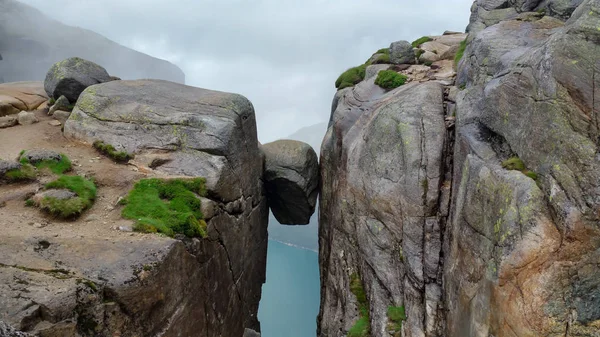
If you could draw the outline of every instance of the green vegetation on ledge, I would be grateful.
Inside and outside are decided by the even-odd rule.
[[[394,306],[389,306],[387,311],[387,315],[389,320],[388,328],[392,333],[392,337],[401,337],[402,322],[406,319],[405,309],[403,305],[398,307]]]
[[[72,168],[72,164],[69,158],[65,154],[60,154],[61,159],[59,161],[51,160],[46,160],[34,163],[32,165],[39,169],[47,168],[56,174],[62,174],[71,170]],[[25,158],[21,158],[19,162],[23,165],[32,164]],[[21,154],[25,153],[21,150]]]
[[[432,41],[432,38],[431,38],[427,36],[424,36],[412,42],[412,44],[413,48],[417,48],[421,46],[423,43],[427,42]]]
[[[350,288],[351,292],[355,295],[358,303],[360,317],[357,321],[351,328],[348,332],[348,337],[364,337],[368,336],[370,328],[368,303],[367,301],[366,294],[359,276],[356,272],[350,275]]]
[[[461,42],[457,51],[455,55],[455,59],[454,60],[456,65],[459,63],[463,56],[466,48],[467,46],[467,41],[466,39]]]
[[[22,168],[10,170],[5,173],[5,178],[10,182],[18,182],[22,181],[35,180],[36,176],[35,168],[29,164],[22,164],[21,167]]]
[[[111,145],[105,143],[101,141],[95,141],[92,146],[101,153],[109,157],[118,163],[123,163],[129,160],[134,158],[134,155],[128,153],[123,151],[118,151]]]
[[[45,189],[66,189],[76,193],[78,197],[66,199],[59,199],[52,197],[46,197],[40,201],[40,208],[47,211],[52,214],[64,218],[71,218],[80,214],[85,210],[92,206],[96,197],[96,187],[93,181],[84,178],[80,176],[68,176],[64,175],[56,180],[46,184]]]
[[[184,179],[176,179],[166,180],[153,178],[151,179],[144,179],[137,182],[126,198],[121,202],[127,206],[121,211],[124,218],[137,220],[133,228],[137,231],[153,233],[158,232],[171,236],[181,233],[189,237],[206,237],[206,226],[201,209],[201,202],[198,196],[202,196],[206,194],[204,178]]]
[[[377,77],[374,83],[384,89],[393,89],[398,87],[406,83],[407,79],[405,75],[398,73],[392,70],[384,70],[379,72]]]
[[[538,175],[534,172],[527,169],[524,163],[520,158],[516,157],[512,157],[502,163],[502,167],[508,170],[516,170],[521,172],[530,178],[534,180],[538,180]]]
[[[365,77],[367,64],[364,64],[359,66],[351,68],[347,70],[339,76],[335,83],[336,88],[339,90],[344,88],[353,86],[357,84],[362,81]]]

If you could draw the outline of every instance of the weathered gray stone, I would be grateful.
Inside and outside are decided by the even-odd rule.
[[[26,337],[30,336],[29,334],[19,331],[11,326],[2,321],[0,321],[0,336],[5,337]]]
[[[412,45],[407,41],[399,41],[391,43],[390,48],[390,62],[394,64],[415,64],[415,56]]]
[[[597,269],[587,267],[600,259],[600,176],[598,111],[594,106],[595,88],[600,88],[600,79],[595,75],[600,69],[593,60],[600,52],[600,19],[595,12],[600,0],[584,1],[565,24],[549,16],[530,21],[504,21],[473,35],[465,53],[473,56],[463,59],[459,68],[460,81],[467,87],[457,95],[457,144],[454,159],[453,218],[449,226],[444,278],[446,307],[453,308],[446,316],[449,336],[484,336],[490,334],[502,336],[507,331],[516,336],[597,336],[600,318],[598,290],[600,285]],[[527,169],[537,173],[538,177],[535,181],[520,171],[508,171],[500,165],[511,156],[520,157]],[[532,3],[522,3],[530,11]]]
[[[135,155],[140,167],[146,164],[152,166],[157,175],[176,176],[201,176],[207,179],[207,194],[203,206],[206,216],[208,238],[203,239],[167,240],[145,240],[150,246],[162,242],[167,245],[157,257],[157,247],[149,247],[144,243],[126,244],[137,252],[135,256],[117,251],[110,245],[110,255],[125,263],[120,267],[114,266],[99,256],[90,259],[91,268],[85,266],[87,257],[75,259],[73,269],[89,271],[89,276],[100,275],[112,281],[107,291],[101,291],[94,301],[78,304],[78,308],[84,308],[98,325],[97,335],[112,335],[125,331],[131,335],[148,336],[160,331],[165,336],[242,336],[245,329],[259,330],[259,323],[256,316],[261,295],[261,286],[265,279],[268,207],[263,184],[263,159],[259,151],[254,110],[250,102],[244,96],[207,90],[159,80],[113,81],[87,88],[81,95],[64,127],[64,134],[69,138],[90,143],[99,140]],[[115,274],[132,275],[131,266],[146,264],[145,258],[158,258],[149,278],[123,284]],[[112,306],[107,307],[102,294],[113,296]],[[68,288],[64,297],[77,295],[75,288]],[[118,314],[103,319],[112,310],[118,310]],[[97,242],[104,250],[109,243]],[[140,311],[143,315],[129,315]]]
[[[32,112],[23,111],[19,112],[17,116],[18,120],[19,125],[30,125],[38,122],[37,118],[33,112]]]
[[[44,83],[44,88],[48,96],[58,99],[60,96],[64,96],[71,102],[76,102],[83,90],[90,86],[100,83],[111,81],[110,77],[106,70],[100,66],[92,62],[77,57],[73,57],[54,64],[47,73]]]
[[[21,164],[17,162],[12,161],[8,161],[0,159],[0,177],[4,176],[4,174],[8,171],[18,169],[21,167]]]
[[[321,165],[322,189],[320,199],[320,224],[321,309],[318,321],[319,336],[344,337],[357,319],[358,312],[355,297],[349,289],[350,274],[357,273],[362,281],[368,299],[371,336],[388,336],[387,307],[392,306],[405,306],[408,317],[403,326],[405,336],[424,336],[428,329],[440,330],[432,325],[441,310],[441,298],[436,298],[434,289],[425,292],[425,283],[438,284],[438,295],[441,287],[438,262],[441,249],[441,220],[436,217],[440,210],[439,187],[446,177],[441,176],[444,165],[444,147],[446,136],[443,105],[443,89],[439,83],[410,83],[387,93],[379,91],[372,79],[362,82],[336,99],[330,126],[321,149]]]
[[[371,65],[366,68],[365,80],[369,79],[377,75],[379,71],[388,69],[389,67],[389,65],[385,64],[377,64],[375,65]]]
[[[72,113],[68,111],[58,110],[56,111],[55,111],[53,115],[54,119],[58,120],[59,121],[63,124],[67,121],[71,114]]]
[[[256,137],[255,117],[252,105],[244,96],[197,88],[160,80],[141,80],[137,81],[112,81],[86,89],[82,94],[64,127],[65,136],[90,143],[99,140],[112,145],[119,151],[138,154],[151,153],[161,150],[169,161],[155,169],[174,175],[201,176],[207,178],[207,187],[226,201],[232,201],[241,198],[243,190],[248,190],[253,195],[258,195],[259,185],[250,175],[237,173],[235,168],[243,166],[252,173],[262,173],[262,164],[255,158],[258,148]]]
[[[8,115],[10,116],[6,116],[0,117],[0,128],[12,127],[18,124],[18,117],[14,115]]]
[[[294,225],[301,224],[308,224],[311,216],[314,212],[318,193],[319,173],[318,158],[311,146],[302,142],[291,140],[279,140],[261,146],[265,156],[265,167],[264,178],[267,195],[268,203],[274,215],[280,224]]]
[[[43,191],[33,196],[32,199],[36,204],[38,204],[45,198],[53,198],[59,200],[64,200],[73,198],[77,197],[77,194],[69,190],[65,189],[51,189],[49,190]]]
[[[441,59],[440,58],[439,55],[435,54],[434,53],[429,51],[426,51],[420,55],[419,60],[420,63],[432,63],[437,61]]]
[[[20,156],[19,160],[26,159],[29,163],[33,164],[44,161],[60,161],[62,157],[58,152],[50,150],[40,149],[35,149],[31,150],[24,151]]]
[[[53,106],[49,108],[48,115],[52,115],[58,110],[69,111],[71,106],[72,107],[68,99],[63,95],[58,98]]]

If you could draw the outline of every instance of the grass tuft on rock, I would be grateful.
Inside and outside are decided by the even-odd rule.
[[[392,336],[397,337],[401,337],[402,322],[407,319],[406,318],[405,310],[404,306],[389,306],[387,311],[388,321],[389,319],[388,329],[392,332]]]
[[[51,197],[46,197],[40,201],[40,208],[56,216],[63,218],[71,218],[79,215],[85,210],[92,206],[96,198],[97,189],[93,181],[80,176],[68,176],[64,175],[55,180],[45,185],[45,189],[67,189],[77,194],[77,197],[68,199],[59,199]]]
[[[502,162],[502,167],[509,170],[516,170],[521,171],[525,169],[525,165],[521,159],[517,157],[512,157]]]
[[[455,55],[455,60],[454,58],[455,65],[459,65],[458,64],[463,57],[465,50],[467,46],[467,41],[466,39],[461,42],[457,51]]]
[[[417,48],[421,46],[422,44],[433,40],[433,39],[428,36],[424,36],[412,42],[412,46],[415,48]]]
[[[144,179],[137,182],[126,198],[122,202],[125,206],[121,213],[124,218],[136,220],[133,230],[149,233],[159,232],[171,236],[178,234],[183,234],[189,237],[206,237],[206,226],[201,209],[201,202],[198,196],[206,195],[205,178],[183,179],[176,179],[166,180],[154,178],[150,179]]]
[[[10,170],[5,172],[5,178],[10,182],[17,182],[35,180],[36,178],[36,174],[35,169],[32,165],[28,164],[22,164],[21,167],[22,168]]]
[[[65,154],[60,154],[61,159],[59,161],[51,160],[46,160],[34,163],[32,165],[39,169],[47,168],[51,171],[56,174],[62,174],[71,170],[72,168],[72,164],[69,158]],[[25,158],[21,158],[19,162],[23,165],[32,164]],[[22,151],[20,155],[21,155],[25,152]]]
[[[365,337],[369,335],[370,328],[369,315],[369,311],[368,304],[365,291],[359,276],[356,272],[350,275],[350,289],[352,293],[356,296],[358,304],[359,314],[360,316],[356,323],[354,324],[348,332],[348,337]]]
[[[538,174],[528,169],[527,168],[524,163],[520,158],[516,157],[512,157],[502,162],[502,167],[508,170],[515,170],[519,171],[524,174],[528,177],[536,181],[537,181],[538,177]]]
[[[347,70],[339,76],[335,83],[335,87],[339,90],[344,88],[353,86],[364,80],[365,77],[367,64],[364,64],[359,66],[351,68]]]
[[[109,157],[118,163],[124,163],[134,158],[134,155],[123,151],[118,151],[111,145],[105,143],[101,141],[95,141],[92,146],[101,153]]]
[[[374,64],[388,64],[391,62],[390,59],[390,55],[388,54],[381,54],[371,63]]]
[[[407,80],[407,76],[396,72],[392,70],[383,70],[378,73],[375,83],[382,88],[387,89],[393,89],[405,84]]]

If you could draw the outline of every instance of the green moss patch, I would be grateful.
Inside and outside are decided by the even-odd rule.
[[[335,83],[335,85],[338,90],[344,88],[353,86],[364,80],[365,77],[367,64],[364,64],[359,66],[351,68],[347,70],[339,76]]]
[[[390,55],[388,54],[381,54],[374,60],[373,60],[372,64],[388,64],[391,62],[390,59]]]
[[[189,237],[206,237],[206,226],[201,209],[201,202],[198,196],[206,195],[205,184],[205,179],[201,178],[189,179],[176,179],[166,180],[153,178],[140,180],[134,187],[123,201],[125,208],[121,211],[124,218],[136,220],[134,227],[136,231],[153,233],[158,232],[171,236],[178,234],[184,234]]]
[[[134,158],[134,155],[123,151],[118,151],[111,145],[105,143],[101,141],[95,141],[92,146],[101,153],[109,157],[115,161],[115,162],[122,163],[126,162]]]
[[[365,291],[359,276],[356,272],[350,275],[350,289],[352,293],[356,296],[358,304],[360,318],[357,321],[351,328],[348,332],[348,337],[365,337],[369,335],[370,328],[369,317],[369,311],[368,304]]]
[[[32,164],[34,166],[39,169],[47,168],[56,174],[62,174],[71,170],[72,168],[72,164],[69,158],[65,154],[60,154],[61,159],[57,161],[55,160],[46,160],[37,162]],[[24,165],[31,164],[27,158],[21,158],[20,163]],[[21,153],[22,154],[25,152],[21,151]]]
[[[379,72],[377,77],[374,83],[385,89],[391,89],[396,88],[406,83],[407,80],[407,76],[396,72],[392,70],[384,70]]]
[[[456,65],[459,63],[463,56],[466,48],[467,46],[467,41],[466,39],[461,42],[457,51],[455,55],[455,59],[454,60]]]
[[[64,175],[56,180],[49,183],[44,187],[47,189],[67,189],[77,194],[77,197],[68,199],[59,199],[51,197],[47,197],[41,200],[39,204],[40,208],[56,216],[63,218],[71,218],[79,215],[85,210],[92,206],[96,198],[96,187],[93,181],[84,178],[80,176],[68,176]]]
[[[28,164],[22,164],[20,168],[7,171],[4,176],[9,182],[15,182],[35,180],[36,178],[36,174],[35,169],[32,165]]]
[[[405,310],[404,306],[389,306],[387,312],[388,319],[389,321],[388,328],[392,333],[393,337],[401,337],[402,322],[407,319],[406,318]]]
[[[514,170],[519,171],[524,174],[530,178],[534,180],[538,180],[538,176],[535,172],[528,170],[524,163],[520,158],[516,157],[512,157],[502,162],[502,167],[508,170]]]
[[[433,40],[433,39],[427,36],[424,36],[412,42],[412,46],[415,48],[417,48],[421,46],[422,44]]]

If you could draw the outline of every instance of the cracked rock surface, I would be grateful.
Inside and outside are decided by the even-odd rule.
[[[65,127],[65,136],[46,122],[52,118],[41,111],[36,112],[42,123],[2,131],[0,138],[8,146],[0,148],[0,157],[15,158],[21,147],[36,149],[42,144],[49,150],[67,155],[73,162],[73,173],[93,177],[99,187],[95,204],[76,221],[64,221],[52,218],[25,206],[25,200],[51,178],[41,174],[35,182],[0,186],[0,217],[3,230],[0,243],[0,320],[19,330],[33,335],[70,337],[79,336],[242,336],[245,331],[260,331],[257,314],[266,267],[268,207],[262,182],[263,160],[258,147],[254,110],[250,102],[242,96],[190,87],[163,81],[116,81],[89,87],[82,95]],[[202,202],[207,228],[207,238],[168,237],[124,231],[133,223],[120,217],[122,206],[117,203],[139,179],[180,177],[201,176],[207,178],[207,194]],[[120,165],[98,153],[89,144],[98,139],[137,156],[126,165]]]
[[[600,0],[564,1],[524,1],[475,0],[466,49],[457,69],[456,86],[443,89],[440,83],[410,83],[386,93],[368,78],[352,88],[341,89],[334,98],[330,124],[321,149],[322,191],[320,205],[321,306],[318,336],[345,336],[360,316],[356,296],[351,292],[350,281],[357,274],[365,291],[371,336],[391,336],[386,310],[390,306],[405,306],[406,318],[402,325],[402,336],[419,337],[600,336],[600,106],[600,62]],[[518,156],[526,170],[510,170],[502,166],[504,161]]]

